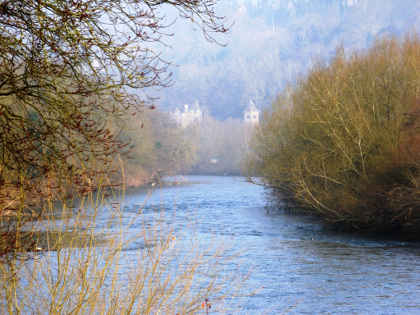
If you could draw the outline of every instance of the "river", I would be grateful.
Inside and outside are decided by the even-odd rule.
[[[229,299],[230,307],[240,309],[235,313],[249,314],[420,314],[420,243],[376,239],[336,233],[325,228],[315,219],[307,216],[287,214],[284,210],[270,205],[268,192],[261,186],[249,183],[240,177],[192,176],[186,178],[186,184],[158,189],[148,194],[141,192],[128,195],[125,199],[124,212],[126,220],[141,209],[142,222],[170,218],[166,223],[185,243],[191,237],[204,241],[211,240],[211,244],[224,243],[239,253],[231,262],[226,272],[239,273],[243,270],[250,270],[250,276],[246,284],[248,293],[256,289],[255,294]],[[135,251],[139,249],[135,243],[125,251]],[[134,223],[128,229],[139,230],[139,224]],[[131,261],[126,259],[127,269]]]

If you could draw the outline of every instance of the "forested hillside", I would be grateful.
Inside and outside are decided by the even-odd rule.
[[[391,35],[400,35],[413,30],[420,31],[420,1],[408,0],[402,2],[371,0],[344,0],[340,1],[326,0],[301,1],[293,0],[266,1],[250,0],[223,1],[219,6],[219,12],[229,17],[233,24],[230,38],[220,40],[228,46],[222,47],[211,44],[202,39],[201,32],[187,25],[175,25],[176,35],[167,41],[170,58],[177,66],[172,67],[174,83],[172,87],[158,91],[156,95],[160,97],[160,108],[172,109],[185,103],[192,103],[196,100],[209,108],[211,114],[217,118],[240,117],[252,97],[260,108],[269,105],[286,83],[292,82],[299,76],[305,74],[307,70],[316,60],[328,58],[334,55],[337,47],[341,45],[348,49],[359,49],[368,47],[378,38]]]

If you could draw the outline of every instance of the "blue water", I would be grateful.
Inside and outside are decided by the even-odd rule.
[[[325,228],[316,219],[305,216],[287,214],[280,206],[273,206],[268,192],[261,186],[249,183],[240,177],[192,176],[183,179],[187,184],[157,189],[148,194],[143,191],[126,196],[123,208],[124,212],[123,220],[128,234],[137,232],[144,224],[154,226],[153,222],[159,221],[177,235],[177,240],[186,244],[193,238],[202,244],[226,244],[226,256],[236,251],[236,255],[225,267],[226,275],[251,273],[244,286],[242,295],[225,300],[228,309],[238,310],[229,313],[237,314],[420,314],[420,247],[418,243],[374,239],[336,233]],[[126,252],[134,252],[142,248],[142,240],[133,242],[125,248]],[[122,262],[122,271],[134,262],[128,259]]]

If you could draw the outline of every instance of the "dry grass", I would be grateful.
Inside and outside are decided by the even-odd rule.
[[[43,219],[19,227],[17,240],[27,244],[28,240],[19,236],[30,235],[33,241],[31,247],[23,247],[4,256],[0,268],[0,313],[5,314],[194,314],[209,311],[223,313],[223,301],[226,296],[232,297],[242,280],[236,275],[231,276],[221,272],[229,259],[222,248],[204,248],[195,240],[184,240],[168,228],[164,216],[153,222],[143,222],[138,232],[132,233],[134,223],[142,220],[141,211],[128,219],[120,207],[120,203],[108,203],[101,193],[90,193],[78,202],[76,209],[63,203],[59,212],[52,204],[43,210]],[[103,222],[102,212],[107,206],[112,216]],[[136,250],[127,250],[132,244],[136,246]]]

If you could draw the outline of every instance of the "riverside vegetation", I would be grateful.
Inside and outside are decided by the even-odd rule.
[[[264,113],[263,121],[254,136],[249,164],[249,169],[261,175],[269,186],[285,195],[290,196],[309,212],[319,215],[327,221],[343,228],[381,232],[404,232],[418,238],[420,230],[420,41],[419,35],[409,35],[404,40],[390,39],[379,40],[369,50],[347,53],[338,48],[336,55],[327,63],[319,62],[294,86],[278,96],[271,108]]]
[[[200,248],[199,243],[189,239],[187,243],[179,242],[174,231],[170,230],[163,221],[172,219],[162,217],[160,222],[142,222],[141,208],[137,216],[132,216],[129,222],[122,224],[123,218],[120,201],[123,197],[118,194],[113,196],[117,202],[107,201],[102,193],[88,193],[75,204],[69,206],[67,201],[59,208],[51,206],[43,209],[43,217],[32,224],[26,223],[25,229],[15,230],[17,242],[24,241],[23,245],[28,244],[26,237],[30,236],[33,248],[30,253],[25,252],[25,247],[18,245],[16,250],[3,257],[0,263],[0,313],[5,314],[187,314],[203,313],[211,307],[215,311],[223,311],[223,301],[227,294],[232,298],[242,281],[239,277],[223,278],[219,277],[226,259],[219,258],[227,248]],[[109,214],[108,224],[99,227],[96,217],[105,211]],[[141,245],[137,251],[124,251],[134,243]],[[126,264],[129,259],[130,267],[121,273],[120,266]],[[144,226],[133,230],[131,225]],[[130,229],[136,233],[127,233]]]
[[[190,150],[194,153],[193,158],[188,165],[188,173],[195,174],[240,175],[242,172],[243,161],[247,148],[247,137],[251,132],[252,127],[240,120],[231,118],[221,121],[217,120],[206,111],[201,122],[187,127],[184,132],[190,144]]]
[[[177,12],[181,20],[186,20],[199,26],[208,41],[217,42],[217,34],[226,33],[225,19],[215,13],[216,0],[163,2],[148,0],[120,1],[98,0],[46,1],[21,0],[0,2],[0,280],[0,307],[2,313],[18,314],[23,313],[143,313],[169,312],[195,313],[200,303],[211,297],[214,288],[210,281],[199,290],[193,290],[199,300],[189,298],[195,273],[204,262],[191,258],[173,279],[164,269],[168,237],[160,235],[160,245],[152,246],[141,254],[138,269],[134,270],[128,290],[117,290],[114,284],[118,283],[118,258],[125,243],[116,241],[99,249],[94,227],[94,215],[85,220],[79,216],[90,211],[103,209],[105,196],[128,185],[140,185],[157,172],[177,170],[179,161],[187,162],[189,151],[185,145],[174,145],[180,133],[162,113],[157,113],[147,91],[153,87],[164,87],[170,84],[169,63],[162,59],[160,52],[171,23],[165,19],[164,8]],[[131,176],[122,176],[121,164],[125,164]],[[55,227],[48,224],[55,221],[68,223]]]

